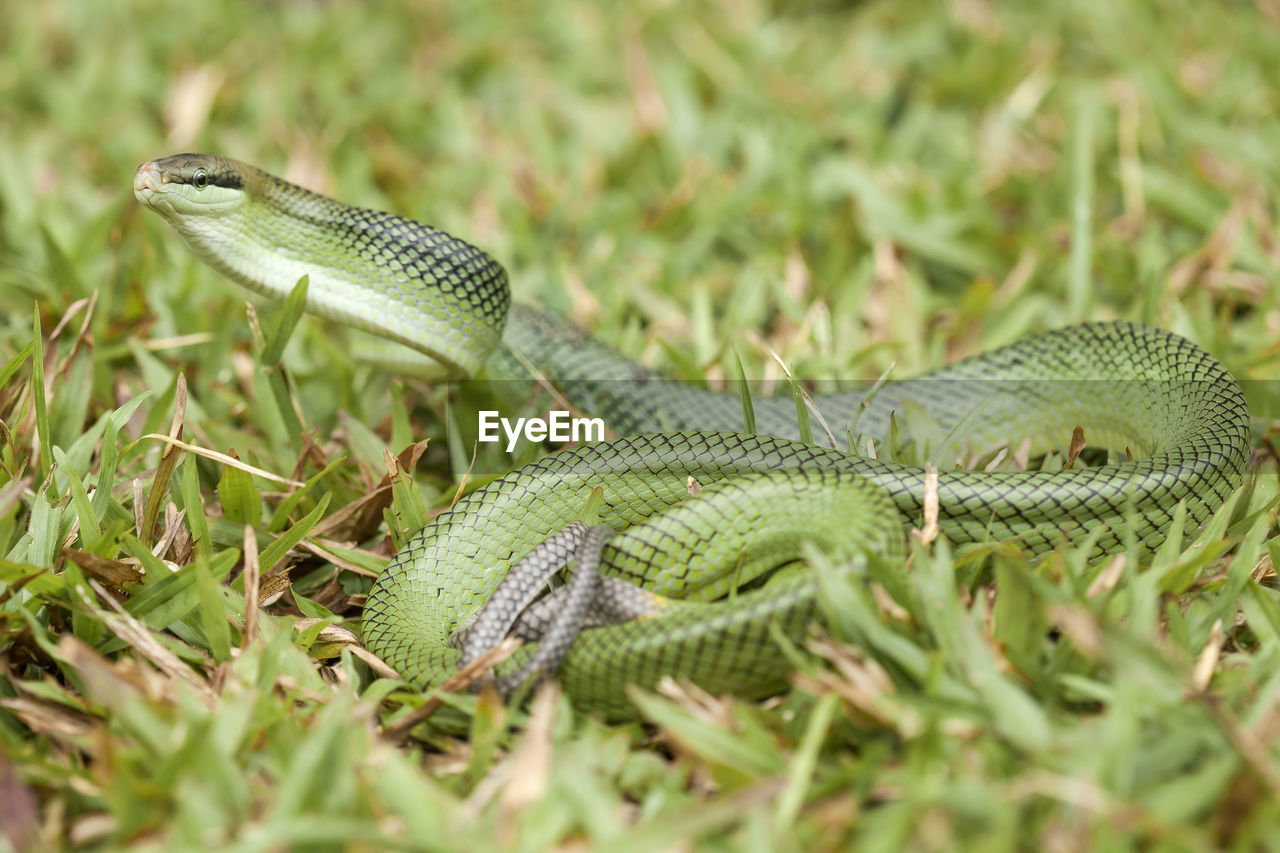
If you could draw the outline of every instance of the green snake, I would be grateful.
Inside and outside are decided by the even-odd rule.
[[[405,678],[426,690],[439,685],[460,666],[459,636],[472,627],[492,641],[520,614],[475,617],[513,565],[578,519],[596,489],[598,520],[617,535],[589,535],[605,579],[587,596],[618,597],[626,614],[570,636],[557,675],[576,705],[618,718],[633,715],[627,686],[651,687],[663,676],[685,677],[709,691],[760,697],[784,688],[792,665],[779,649],[779,634],[800,643],[820,608],[820,579],[802,557],[814,546],[840,571],[864,572],[869,559],[903,563],[907,529],[925,526],[925,501],[936,499],[939,531],[952,543],[1005,542],[1034,557],[1070,542],[1099,555],[1132,547],[1150,553],[1183,505],[1191,527],[1203,524],[1243,481],[1250,439],[1249,414],[1240,388],[1227,370],[1200,347],[1167,331],[1124,322],[1092,323],[1054,330],[948,366],[918,379],[816,398],[815,411],[832,429],[835,444],[873,451],[853,453],[799,439],[796,407],[791,397],[755,400],[755,432],[746,435],[740,397],[663,380],[553,314],[511,303],[506,273],[489,255],[428,225],[319,196],[224,156],[185,154],[145,163],[134,176],[136,198],[166,219],[201,260],[254,291],[281,299],[303,274],[309,276],[308,309],[415,349],[456,375],[504,376],[519,362],[552,381],[579,409],[602,417],[620,439],[574,447],[507,474],[468,495],[411,539],[377,581],[363,610],[363,642]],[[1065,447],[1078,426],[1095,446],[1121,451],[1119,461],[1055,471],[953,469],[956,460],[1011,447],[1040,454]],[[875,459],[905,412],[910,430],[925,422],[939,470]],[[509,674],[536,653],[525,649],[498,671]],[[524,608],[541,579],[517,591]],[[558,558],[586,560],[571,542]]]

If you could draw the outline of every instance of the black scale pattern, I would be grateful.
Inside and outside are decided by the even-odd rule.
[[[798,443],[791,399],[756,401],[757,435],[742,435],[738,398],[665,381],[552,315],[511,304],[505,270],[487,254],[434,228],[386,213],[350,207],[217,155],[179,155],[140,167],[138,180],[161,172],[180,185],[204,168],[219,189],[245,191],[234,213],[202,219],[167,210],[160,191],[140,190],[202,259],[253,289],[276,295],[288,291],[299,271],[330,274],[326,286],[309,290],[308,307],[430,354],[472,375],[501,337],[585,411],[600,415],[616,433],[641,435],[558,454],[486,485],[416,536],[378,580],[365,608],[364,638],[370,649],[422,687],[440,683],[459,663],[449,639],[491,594],[516,559],[574,518],[593,487],[604,488],[604,522],[622,534],[602,550],[603,572],[663,593],[638,596],[643,619],[587,632],[573,643],[561,675],[575,702],[617,716],[627,716],[626,684],[652,685],[663,674],[688,675],[708,689],[760,696],[783,685],[786,673],[767,626],[798,639],[816,610],[815,587],[807,575],[791,573],[727,601],[696,602],[714,593],[689,554],[713,550],[732,527],[752,546],[770,547],[775,519],[789,514],[779,490],[812,500],[791,515],[810,513],[816,535],[842,533],[859,548],[891,560],[902,553],[902,526],[919,524],[924,492],[924,471]],[[1251,427],[1240,387],[1220,364],[1196,345],[1161,330],[1128,323],[1099,323],[1058,330],[946,367],[920,380],[886,385],[872,401],[860,392],[829,395],[818,404],[841,442],[846,426],[882,438],[892,414],[913,406],[933,417],[942,435],[964,434],[984,448],[1013,428],[1041,449],[1064,448],[1073,425],[1139,451],[1132,462],[1055,473],[943,470],[939,476],[942,530],[953,542],[1009,541],[1033,555],[1090,538],[1098,554],[1118,549],[1127,533],[1149,550],[1157,547],[1181,503],[1193,525],[1203,524],[1244,479]],[[519,362],[500,354],[487,365],[492,376]],[[689,501],[684,483],[690,475],[707,488]],[[969,446],[946,444],[940,449],[963,456]],[[836,515],[823,516],[821,503],[828,494]],[[670,553],[693,542],[677,565]],[[262,270],[243,262],[251,252]]]
[[[1187,340],[1150,327],[1122,324],[1089,324],[1046,334],[941,370],[923,388],[940,399],[941,420],[969,415],[973,401],[953,403],[953,392],[1011,375],[1017,382],[1063,382],[1059,377],[1112,385],[1090,386],[1104,402],[1112,391],[1133,402],[1129,410],[1094,413],[1127,424],[1150,451],[1132,462],[1053,473],[942,471],[939,478],[942,529],[953,542],[1010,541],[1034,555],[1097,533],[1097,554],[1120,548],[1130,512],[1136,537],[1147,549],[1157,548],[1180,500],[1195,524],[1203,523],[1242,481],[1247,458],[1250,418],[1239,386],[1218,362]],[[705,485],[755,472],[833,470],[875,484],[886,492],[906,527],[920,524],[924,490],[924,471],[773,437],[709,432],[678,432],[641,436],[572,449],[503,477],[468,498],[417,537],[380,579],[366,607],[366,643],[408,677],[424,685],[438,682],[456,661],[444,648],[454,627],[483,601],[515,558],[571,518],[593,486],[605,487],[605,523],[623,530],[684,499],[688,475]],[[741,606],[683,604],[653,618],[587,632],[573,645],[560,676],[577,703],[626,717],[625,683],[652,684],[664,673],[691,675],[707,688],[760,696],[782,686],[787,675],[765,625],[774,619],[789,636],[800,637],[816,606],[811,582],[774,583],[761,594],[740,596]],[[588,398],[644,418],[650,376],[580,333],[561,333],[562,323],[531,312],[534,331],[515,335],[537,366],[563,386],[581,388]],[[628,554],[625,534],[606,549],[606,571],[646,583],[646,568],[663,562],[643,541]],[[689,397],[692,419],[716,420],[716,405],[706,391]],[[608,378],[591,381],[589,369]],[[616,381],[640,377],[637,386]]]

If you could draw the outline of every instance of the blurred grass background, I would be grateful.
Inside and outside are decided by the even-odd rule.
[[[572,848],[947,849],[1262,848],[1280,836],[1280,600],[1274,591],[1276,383],[1280,346],[1278,199],[1280,5],[1273,1],[1055,4],[710,0],[626,3],[64,2],[7,4],[0,36],[0,536],[0,844],[191,849]],[[409,752],[376,734],[422,702],[351,653],[367,576],[446,499],[463,471],[445,449],[447,414],[438,389],[386,376],[350,360],[343,331],[307,318],[291,337],[283,371],[266,362],[280,309],[259,305],[257,336],[242,292],[202,267],[133,202],[129,180],[140,161],[183,150],[221,151],[345,200],[429,221],[489,249],[510,268],[517,297],[560,309],[634,357],[688,377],[725,376],[732,342],[753,376],[773,376],[770,347],[809,379],[905,375],[1068,321],[1119,318],[1159,323],[1208,347],[1246,384],[1262,474],[1196,549],[1174,538],[1156,567],[1090,566],[1074,552],[1029,568],[1014,555],[918,555],[909,580],[885,578],[876,595],[850,588],[840,641],[808,651],[799,690],[762,707],[682,695],[647,700],[649,726],[603,727],[550,697],[521,712],[461,699],[466,739],[421,726]],[[139,436],[169,432],[177,420],[186,439],[308,486],[299,490]],[[359,502],[387,473],[384,451],[412,461],[430,438],[415,482],[395,476],[387,520]],[[240,569],[260,555],[267,608],[253,628]]]

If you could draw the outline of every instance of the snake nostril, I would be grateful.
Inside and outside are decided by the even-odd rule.
[[[134,183],[134,191],[137,193],[147,190],[154,192],[159,190],[164,181],[163,175],[153,160],[140,165],[135,174]]]

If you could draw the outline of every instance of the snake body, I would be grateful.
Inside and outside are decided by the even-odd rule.
[[[585,631],[573,641],[558,675],[575,704],[621,718],[633,713],[626,686],[650,686],[664,675],[686,676],[710,691],[761,697],[784,686],[790,665],[777,646],[777,632],[798,641],[820,610],[819,581],[798,563],[804,542],[812,542],[843,570],[858,572],[868,560],[903,561],[904,529],[922,524],[927,470],[800,442],[791,399],[755,401],[757,434],[743,434],[740,398],[664,381],[554,315],[510,302],[506,273],[489,255],[430,226],[315,195],[227,157],[187,154],[147,163],[135,175],[135,195],[171,223],[199,258],[253,290],[281,298],[303,273],[309,275],[308,308],[421,351],[455,374],[507,371],[512,350],[624,439],[572,448],[505,475],[472,493],[414,537],[379,578],[364,609],[363,638],[367,647],[423,689],[437,686],[458,668],[459,652],[452,643],[517,560],[578,517],[594,488],[602,490],[600,521],[619,532],[600,551],[603,574],[629,582],[641,602],[638,619]],[[1156,548],[1182,505],[1192,527],[1204,523],[1243,481],[1249,445],[1249,415],[1240,387],[1221,364],[1197,345],[1161,329],[1129,323],[1094,323],[1055,330],[954,364],[918,379],[817,399],[817,409],[839,438],[886,436],[893,413],[920,412],[938,438],[931,455],[947,464],[936,476],[940,531],[953,543],[1008,542],[1035,556],[1066,543],[1086,544],[1096,556],[1134,544],[1144,552]],[[1129,451],[1123,461],[1054,472],[951,470],[953,460],[1011,442],[1039,452],[1065,448],[1075,427],[1083,427],[1092,445]]]

